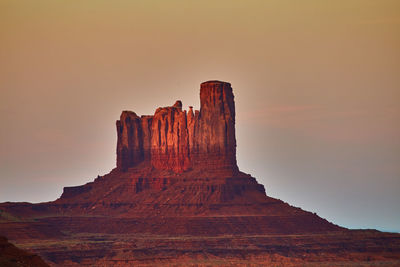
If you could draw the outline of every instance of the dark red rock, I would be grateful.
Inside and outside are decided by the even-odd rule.
[[[200,111],[197,119],[195,117],[194,144],[191,150],[192,159],[196,166],[202,166],[208,169],[227,169],[235,172],[239,170],[236,163],[236,149],[235,126],[235,108],[233,92],[230,84],[218,81],[210,81],[201,84],[200,93]]]
[[[126,169],[139,163],[144,160],[143,143],[143,136],[142,123],[141,118],[136,115],[136,113],[129,111],[123,111],[120,118],[116,123],[117,127],[117,133],[118,137],[117,146],[117,167],[122,170],[126,170]]]
[[[147,161],[150,161],[151,141],[151,137],[153,116],[149,116],[143,115],[145,116],[141,116],[142,135],[143,153],[143,159]]]
[[[0,236],[0,266],[7,267],[24,267],[22,266],[31,267],[48,267],[49,265],[44,262],[39,256],[20,249],[8,242],[7,238]]]

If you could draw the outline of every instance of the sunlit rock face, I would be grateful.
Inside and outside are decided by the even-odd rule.
[[[182,103],[178,100],[173,106],[158,108],[153,116],[138,116],[132,111],[123,111],[117,125],[118,140],[117,145],[117,170],[124,171],[144,161],[149,161],[154,168],[164,170],[169,170],[179,173],[191,169],[224,170],[234,173],[238,171],[236,160],[235,115],[234,97],[230,83],[218,81],[209,81],[201,84],[200,93],[200,110],[193,111],[193,107],[189,107],[189,111],[182,110]]]

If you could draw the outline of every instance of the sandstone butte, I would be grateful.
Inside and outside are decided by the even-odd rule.
[[[117,166],[109,173],[81,186],[66,187],[58,200],[44,203],[0,203],[0,234],[6,236],[16,245],[39,255],[51,266],[254,266],[321,266],[374,266],[379,265],[400,266],[400,234],[379,232],[375,230],[350,230],[336,225],[316,215],[267,196],[263,185],[257,183],[256,179],[238,169],[236,158],[235,115],[234,96],[229,82],[210,81],[200,84],[200,110],[183,110],[181,101],[177,100],[173,106],[158,108],[153,115],[139,116],[131,111],[123,111],[117,123]]]

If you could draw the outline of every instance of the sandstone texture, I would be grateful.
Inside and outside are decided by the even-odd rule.
[[[65,187],[60,198],[55,201],[35,204],[27,203],[0,203],[0,234],[6,236],[15,244],[38,254],[52,266],[300,266],[400,266],[400,235],[372,230],[350,230],[331,223],[314,213],[308,212],[266,195],[265,189],[254,177],[239,170],[236,161],[235,114],[234,97],[230,83],[218,81],[208,81],[200,85],[200,109],[194,111],[192,107],[184,111],[180,100],[171,106],[158,108],[153,115],[140,116],[131,111],[123,111],[117,123],[117,159],[116,168],[106,175],[100,176],[84,185]]]

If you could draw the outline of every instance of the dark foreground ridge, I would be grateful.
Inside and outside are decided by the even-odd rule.
[[[117,166],[111,172],[84,185],[64,188],[62,196],[57,201],[36,204],[24,203],[0,203],[0,234],[40,255],[52,265],[70,266],[75,265],[127,266],[146,265],[187,265],[206,266],[258,264],[300,264],[306,262],[334,264],[341,262],[363,264],[400,264],[400,235],[379,232],[374,230],[362,231],[349,230],[333,224],[315,214],[293,207],[282,201],[267,196],[264,187],[254,178],[238,169],[236,160],[235,115],[234,97],[230,83],[215,81],[201,83],[200,94],[200,110],[193,111],[191,106],[188,111],[182,109],[182,102],[178,100],[173,106],[158,108],[153,115],[139,116],[131,111],[123,111],[117,123]]]
[[[8,242],[6,238],[0,235],[0,266],[5,267],[16,267],[27,266],[48,267],[49,265],[44,262],[39,256],[27,252],[16,247],[12,244]]]

